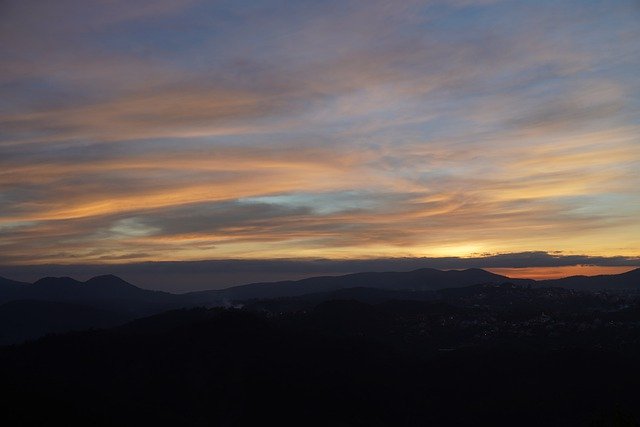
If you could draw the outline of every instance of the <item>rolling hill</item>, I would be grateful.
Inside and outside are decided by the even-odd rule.
[[[558,287],[584,291],[627,291],[640,289],[640,268],[622,274],[598,276],[577,276],[560,279],[539,281],[509,278],[480,269],[454,270],[419,269],[407,272],[371,272],[334,276],[314,277],[300,280],[250,284],[223,289],[179,294],[141,289],[114,275],[98,276],[83,282],[67,277],[45,277],[31,284],[0,278],[0,321],[0,343],[11,343],[37,337],[47,333],[101,327],[115,326],[124,321],[160,313],[171,309],[201,306],[230,306],[263,300],[290,299],[289,301],[277,301],[278,305],[302,307],[310,303],[342,299],[350,299],[366,302],[379,302],[393,300],[431,301],[442,297],[441,289],[460,289],[471,286],[510,283],[515,285],[545,288]]]

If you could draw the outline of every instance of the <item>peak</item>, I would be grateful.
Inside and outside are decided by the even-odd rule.
[[[78,285],[82,283],[70,277],[45,277],[40,279],[33,283],[35,285],[57,285],[61,284],[66,285]]]
[[[448,270],[450,271],[457,272],[461,274],[474,275],[474,276],[495,277],[503,277],[501,276],[486,270],[479,268],[468,268],[470,269],[458,270]]]
[[[96,276],[88,280],[86,283],[92,282],[96,282],[101,281],[99,282],[112,281],[125,282],[124,280],[112,274],[108,274],[106,275],[102,275]]]
[[[486,270],[479,268],[469,268],[461,271],[471,273],[473,273],[492,274],[494,274]]]
[[[119,287],[128,287],[135,288],[135,286],[131,284],[119,277],[111,274],[106,275],[102,275],[94,277],[86,281],[85,284],[89,286],[96,286]]]

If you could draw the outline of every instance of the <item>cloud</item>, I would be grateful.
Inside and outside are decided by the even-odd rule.
[[[524,2],[388,2],[267,2],[108,2],[94,8],[71,0],[48,5],[29,1],[3,3],[1,55],[7,58],[0,73],[0,248],[6,263],[44,263],[142,261],[175,259],[309,257],[375,257],[467,255],[476,252],[516,252],[551,248],[594,255],[636,255],[640,244],[638,193],[640,187],[637,100],[637,9],[624,2],[607,6],[549,2],[534,7]]]

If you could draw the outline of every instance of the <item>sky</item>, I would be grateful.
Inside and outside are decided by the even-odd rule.
[[[134,0],[84,1],[3,0],[0,9],[0,271],[25,276],[46,266],[94,266],[114,269],[165,263],[228,260],[301,265],[281,274],[294,275],[309,260],[348,261],[354,270],[362,260],[460,260],[459,265],[477,264],[498,268],[529,268],[528,275],[546,275],[538,268],[560,265],[483,265],[495,255],[542,254],[543,259],[577,259],[607,268],[640,265],[640,5],[636,0],[589,1],[393,0],[295,0]]]

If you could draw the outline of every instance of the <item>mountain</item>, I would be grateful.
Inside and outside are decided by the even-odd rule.
[[[137,317],[117,310],[110,310],[64,302],[28,300],[17,300],[0,305],[0,345],[14,344],[25,340],[38,338],[47,334],[68,332],[74,330],[85,330],[91,328],[104,328],[116,326]]]
[[[621,290],[640,289],[640,268],[638,268],[624,273],[611,275],[585,276],[574,276],[558,279],[543,280],[538,282],[541,286],[548,286],[563,287],[586,291],[605,290]]]
[[[162,292],[141,289],[115,276],[107,275],[95,277],[85,282],[79,281],[69,277],[45,277],[31,284],[12,281],[3,278],[0,282],[0,344],[12,344],[51,333],[115,326],[126,321],[183,306],[177,295]]]
[[[268,311],[303,309],[312,304],[335,300],[354,300],[367,303],[382,303],[386,301],[435,301],[453,298],[476,298],[476,293],[484,296],[483,305],[489,301],[498,306],[507,298],[515,304],[510,286],[493,289],[491,285],[527,286],[540,289],[554,287],[587,291],[640,289],[640,269],[621,274],[589,277],[577,276],[560,279],[540,281],[510,278],[479,269],[441,271],[433,269],[420,269],[407,272],[372,272],[310,278],[294,281],[249,284],[225,289],[179,294],[141,289],[114,275],[98,276],[84,282],[68,277],[45,277],[31,284],[0,278],[0,343],[17,342],[52,332],[63,332],[68,330],[112,326],[123,320],[129,320],[159,313],[172,309],[200,306],[228,306],[246,305],[263,308]],[[517,291],[522,297],[516,303],[522,308],[537,306],[538,294]],[[475,285],[485,285],[489,288],[466,288]]]
[[[227,289],[192,293],[180,295],[141,289],[114,275],[97,276],[84,282],[68,277],[46,277],[30,284],[3,279],[0,283],[0,305],[0,324],[0,343],[14,343],[33,338],[49,333],[100,327],[114,326],[123,321],[156,314],[170,309],[199,306],[227,306],[250,300],[306,296],[300,300],[285,304],[293,306],[304,306],[314,301],[320,302],[338,299],[354,299],[370,302],[380,302],[392,299],[409,299],[428,300],[433,298],[433,290],[448,287],[458,287],[481,283],[499,283],[509,280],[505,277],[477,269],[458,271],[443,271],[431,269],[423,269],[410,272],[360,273],[334,277],[318,277],[295,281],[250,284]]]
[[[0,283],[0,302],[16,300],[68,301],[66,302],[97,303],[131,301],[148,303],[153,302],[170,302],[173,295],[164,292],[141,289],[113,275],[97,276],[85,282],[79,281],[69,277],[46,277],[38,280],[32,284],[10,281],[4,278]]]
[[[0,289],[11,288],[20,288],[18,287],[25,285],[29,285],[27,284],[29,283],[16,281],[2,277],[0,277]]]
[[[406,272],[378,272],[358,273],[340,276],[329,276],[309,278],[296,281],[289,281],[265,283],[256,283],[219,290],[195,292],[188,294],[187,298],[209,304],[250,299],[274,298],[300,296],[306,294],[328,292],[351,288],[369,288],[389,290],[418,291],[430,291],[452,287],[461,287],[484,283],[501,283],[509,281],[521,284],[534,284],[534,280],[520,279],[512,279],[480,269],[454,270],[419,269],[414,271]]]
[[[108,293],[118,291],[122,296],[123,294],[130,295],[139,294],[140,291],[147,292],[137,287],[114,275],[103,275],[94,277],[85,282],[85,285],[94,292],[104,292]]]
[[[276,313],[281,312],[291,312],[301,310],[306,310],[324,302],[345,300],[356,301],[369,304],[377,304],[389,301],[407,301],[430,302],[435,300],[439,297],[435,291],[388,290],[375,288],[356,287],[358,288],[348,288],[325,292],[305,294],[298,296],[286,297],[267,299],[253,299],[242,301],[242,307],[252,310]]]
[[[19,297],[23,290],[25,286],[30,285],[27,283],[11,280],[0,276],[0,301],[7,301],[15,299]]]
[[[482,269],[450,270],[446,271],[426,268],[407,272],[367,272],[336,276],[323,276],[291,281],[253,283],[224,289],[177,294],[141,289],[116,276],[110,275],[99,276],[83,282],[67,277],[46,277],[31,284],[0,278],[0,303],[15,300],[33,300],[60,301],[99,305],[162,306],[173,308],[200,305],[228,305],[234,302],[250,300],[295,297],[311,294],[333,293],[358,288],[359,299],[364,300],[368,298],[362,293],[369,293],[374,300],[384,299],[379,291],[431,292],[442,289],[463,287],[480,284],[498,284],[510,282],[514,284],[547,287],[561,287],[587,291],[600,290],[627,290],[640,288],[640,268],[622,274],[594,276],[575,276],[559,279],[536,281],[528,279],[515,279],[492,273]],[[326,294],[320,297],[325,300]],[[419,298],[430,298],[426,295]]]

